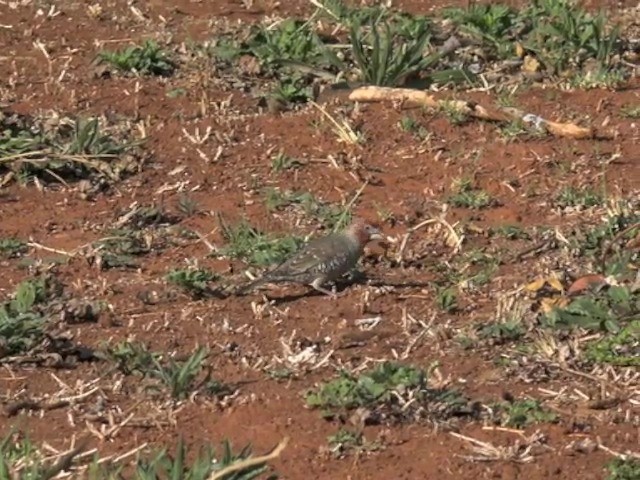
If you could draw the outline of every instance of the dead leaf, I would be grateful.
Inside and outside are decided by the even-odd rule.
[[[606,279],[602,275],[596,274],[590,274],[583,276],[574,281],[567,291],[568,295],[576,295],[588,289],[599,287],[607,284]]]
[[[540,71],[541,65],[539,61],[535,57],[528,55],[524,56],[523,64],[521,68],[524,72],[534,73]]]
[[[526,291],[534,292],[534,293],[539,291],[544,287],[546,283],[546,279],[542,278],[540,278],[532,282],[524,287]]]
[[[541,301],[541,310],[545,313],[549,313],[554,310],[558,308],[565,308],[570,304],[569,299],[563,296],[556,296],[558,297],[544,298]]]

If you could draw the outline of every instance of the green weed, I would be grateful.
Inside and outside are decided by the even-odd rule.
[[[288,156],[282,152],[280,152],[271,158],[271,168],[273,172],[279,172],[297,169],[301,167],[302,163],[298,160],[292,157]]]
[[[436,297],[436,304],[440,310],[449,313],[455,312],[458,307],[457,297],[455,289],[451,288],[444,288],[439,291]]]
[[[208,284],[220,278],[217,274],[208,270],[199,268],[186,268],[184,269],[175,269],[169,272],[166,276],[167,281],[178,286],[196,298],[199,298],[207,294],[210,290]]]
[[[41,307],[53,295],[44,279],[27,280],[20,283],[17,287],[12,300],[0,304],[0,343],[0,358],[27,352],[40,343],[44,336],[47,317]]]
[[[114,362],[119,370],[126,375],[137,374],[157,381],[157,385],[149,385],[148,388],[155,390],[159,387],[166,389],[174,400],[183,400],[195,392],[200,392],[207,395],[223,397],[233,393],[234,388],[211,378],[210,370],[202,377],[204,367],[203,363],[209,353],[206,348],[200,347],[191,355],[183,361],[177,361],[172,357],[156,352],[149,351],[145,344],[134,342],[124,342],[105,349],[105,357]]]
[[[588,189],[579,189],[569,186],[567,186],[561,190],[555,199],[555,204],[561,207],[580,207],[585,208],[602,205],[604,201],[603,195],[592,190]]]
[[[148,40],[142,45],[132,46],[122,50],[116,51],[101,51],[98,56],[100,62],[108,64],[123,73],[132,73],[138,75],[148,75],[167,76],[172,74],[177,67],[176,63],[170,59],[166,52],[154,41]]]
[[[544,409],[538,401],[533,399],[510,402],[503,402],[491,405],[494,416],[500,425],[506,427],[522,429],[532,424],[543,423],[548,423],[557,421],[558,417],[554,412]]]
[[[93,480],[115,480],[124,478],[122,472],[126,466],[132,478],[141,480],[176,479],[193,480],[206,480],[216,473],[237,463],[251,458],[251,446],[247,445],[238,452],[234,452],[231,444],[227,439],[222,442],[221,454],[217,455],[214,448],[209,444],[194,454],[189,451],[180,437],[174,453],[170,453],[165,449],[140,455],[137,460],[128,465],[123,463],[100,462],[97,453],[93,458],[82,478]],[[0,478],[5,479],[42,480],[53,478],[71,465],[80,466],[83,462],[79,457],[82,451],[80,450],[66,462],[49,462],[43,453],[27,438],[16,432],[8,434],[0,443]],[[229,480],[251,480],[259,478],[269,470],[266,462],[251,464],[233,471],[221,478]]]
[[[635,480],[640,478],[640,460],[632,458],[628,458],[624,459],[620,458],[616,458],[608,463],[607,466],[609,473],[605,480]]]
[[[453,188],[454,192],[447,199],[447,203],[454,207],[476,209],[480,209],[485,208],[493,204],[493,200],[488,193],[481,189],[474,188],[473,183],[471,180],[463,178],[454,182]]]
[[[625,106],[621,108],[620,113],[623,117],[631,119],[639,119],[640,117],[640,105],[625,105]]]
[[[603,363],[620,366],[640,366],[640,320],[633,320],[618,332],[612,335],[606,335],[601,339],[590,343],[586,345],[585,350],[586,358],[591,361],[597,363]]]
[[[530,239],[530,235],[521,227],[514,225],[504,225],[500,226],[491,228],[491,234],[500,236],[510,240],[517,240],[519,239],[526,240]]]
[[[303,239],[295,236],[275,237],[265,234],[257,230],[244,220],[233,227],[222,223],[222,232],[227,244],[218,251],[217,255],[240,259],[254,266],[265,266],[280,263],[300,248],[303,243]]]
[[[355,408],[364,407],[372,411],[385,412],[396,417],[408,419],[423,414],[429,414],[445,417],[455,414],[469,413],[466,409],[467,401],[455,391],[427,389],[427,374],[423,369],[392,362],[384,362],[374,368],[356,376],[343,371],[337,379],[323,384],[306,394],[306,402],[308,406],[321,409],[323,416],[330,418]]]
[[[16,178],[25,184],[32,176],[58,182],[67,179],[103,179],[117,181],[127,174],[135,173],[140,168],[140,159],[135,150],[140,143],[116,139],[112,134],[107,133],[97,118],[81,119],[63,119],[53,128],[45,127],[43,121],[17,115],[8,116],[0,114],[0,169],[7,167],[16,173]]]
[[[0,238],[0,256],[7,258],[15,258],[27,252],[28,248],[27,244],[18,238],[9,237],[7,238]]]
[[[561,329],[580,328],[590,331],[600,331],[618,334],[627,323],[638,318],[640,314],[640,293],[631,291],[627,286],[611,286],[605,290],[589,296],[585,295],[573,299],[569,305],[564,308],[557,308],[542,316],[541,321],[542,325],[548,328]]]

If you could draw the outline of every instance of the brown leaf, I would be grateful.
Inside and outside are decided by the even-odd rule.
[[[590,274],[583,276],[574,281],[567,291],[568,295],[576,295],[588,289],[599,287],[607,284],[606,279],[602,275],[596,274]]]

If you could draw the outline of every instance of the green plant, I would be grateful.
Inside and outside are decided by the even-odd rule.
[[[208,284],[213,281],[217,280],[220,276],[215,273],[205,269],[195,268],[190,268],[186,269],[175,269],[169,272],[166,277],[167,281],[177,285],[188,292],[196,298],[200,297],[206,294],[209,290]]]
[[[34,176],[51,179],[57,181],[74,178],[105,178],[112,181],[120,180],[125,174],[135,172],[139,167],[136,163],[138,156],[134,150],[140,143],[117,138],[113,134],[105,132],[105,128],[97,118],[64,118],[52,127],[46,126],[44,120],[15,115],[0,115],[0,168],[6,166],[16,172],[19,179],[25,181]]]
[[[526,240],[530,239],[529,234],[521,227],[514,225],[504,225],[490,228],[493,235],[498,235],[510,240],[514,240],[521,239]]]
[[[583,10],[574,2],[570,0],[534,0],[528,8],[522,13],[533,20],[533,29],[527,37],[526,46],[535,52],[558,73],[572,63],[579,65],[587,59],[591,58],[596,60],[602,67],[608,67],[613,55],[619,47],[619,27],[608,28],[606,16],[602,13],[594,15]]]
[[[190,217],[194,215],[198,212],[199,208],[197,203],[194,199],[187,195],[181,195],[178,201],[178,209],[181,213],[187,217]]]
[[[306,397],[307,406],[326,409],[355,408],[389,402],[394,400],[393,392],[398,389],[408,389],[417,390],[418,393],[426,388],[426,376],[425,372],[417,368],[389,362],[384,362],[374,369],[356,377],[343,371],[339,378],[322,385],[315,391],[309,392]]]
[[[420,415],[431,415],[445,417],[472,413],[466,408],[467,400],[455,391],[427,389],[427,375],[424,370],[411,366],[393,362],[384,362],[365,372],[355,375],[343,371],[338,378],[322,384],[307,393],[305,398],[308,406],[321,409],[324,416],[330,418],[355,408],[364,407],[370,411],[402,419],[410,419]]]
[[[284,78],[280,78],[271,93],[271,95],[277,99],[286,103],[305,103],[314,97],[313,90],[307,79],[298,75],[293,75]]]
[[[517,12],[509,6],[501,4],[478,4],[472,3],[465,9],[456,8],[446,9],[444,15],[462,27],[465,32],[489,44],[493,49],[499,58],[507,58],[515,53],[513,47],[514,28],[518,21]]]
[[[223,440],[221,455],[216,455],[215,450],[211,445],[207,445],[194,454],[188,450],[181,437],[177,442],[175,453],[171,454],[165,449],[154,452],[145,452],[128,465],[123,462],[115,463],[100,461],[99,456],[95,454],[81,477],[91,480],[116,480],[123,479],[122,471],[127,468],[128,474],[126,478],[134,478],[138,480],[206,480],[228,468],[251,458],[251,446],[247,445],[238,452],[234,452],[231,443],[227,440]],[[66,462],[51,461],[26,437],[19,432],[12,432],[0,441],[0,479],[45,480],[55,478],[70,466],[81,466],[82,449],[73,452]],[[226,480],[251,480],[259,478],[269,470],[266,461],[246,463],[230,471],[219,478]],[[276,477],[268,476],[272,480]]]
[[[216,473],[238,462],[251,458],[251,448],[248,444],[237,454],[233,452],[230,442],[226,440],[222,443],[223,453],[221,458],[216,458],[214,449],[210,446],[201,449],[199,453],[191,463],[187,462],[187,448],[180,438],[174,455],[169,455],[164,449],[149,459],[142,459],[137,462],[135,470],[135,478],[142,480],[177,479],[192,480],[206,480]],[[251,480],[259,477],[268,470],[266,463],[257,463],[230,473],[221,478],[228,480]]]
[[[121,72],[145,75],[150,75],[167,76],[173,73],[177,67],[176,63],[170,59],[164,50],[155,42],[151,40],[147,40],[143,45],[135,45],[119,51],[103,51],[98,54],[99,61],[109,64]]]
[[[353,58],[361,73],[363,81],[368,84],[384,86],[400,86],[409,75],[432,66],[438,60],[440,56],[423,57],[424,51],[428,47],[431,36],[431,32],[426,25],[416,33],[416,36],[409,40],[401,40],[392,31],[389,23],[383,22],[381,28],[377,22],[372,21],[369,25],[369,34],[364,33],[366,29],[363,25],[356,22],[352,23],[350,31],[350,40],[352,47]]]
[[[104,354],[107,359],[115,363],[117,369],[125,375],[139,374],[144,376],[152,367],[154,357],[158,357],[162,354],[149,351],[144,343],[124,341],[120,342],[113,346],[108,346],[104,348]]]
[[[449,313],[456,311],[458,307],[456,291],[452,288],[444,288],[439,291],[436,298],[436,304],[440,310]]]
[[[282,152],[280,152],[271,158],[271,168],[273,172],[278,172],[300,168],[303,165],[300,161],[287,155]]]
[[[538,401],[533,399],[527,399],[519,401],[495,403],[491,406],[494,415],[501,426],[522,429],[529,425],[545,422],[553,422],[557,421],[558,417],[555,413],[544,409]]]
[[[227,243],[224,247],[218,250],[217,255],[241,259],[252,265],[259,266],[265,266],[280,263],[300,248],[304,242],[300,237],[288,236],[277,238],[265,234],[257,230],[244,220],[235,226],[230,226],[225,223],[221,222],[223,235]]]
[[[440,109],[445,115],[451,124],[459,126],[464,124],[469,121],[469,115],[464,111],[456,106],[455,102],[451,101],[441,103]]]
[[[27,280],[20,283],[17,287],[12,300],[0,304],[0,359],[6,356],[13,355],[29,351],[33,347],[40,343],[44,336],[46,317],[39,307],[46,301],[50,294],[43,279],[37,280]]]
[[[621,108],[620,112],[621,116],[632,119],[639,119],[640,117],[640,105],[634,104],[636,105],[626,105]]]
[[[479,337],[486,339],[493,339],[499,343],[503,343],[517,340],[521,338],[526,332],[525,328],[523,327],[521,319],[515,318],[504,321],[491,323],[482,327],[479,333]]]
[[[640,293],[631,291],[627,286],[611,286],[606,289],[592,296],[584,295],[576,297],[565,308],[557,308],[542,316],[541,321],[542,325],[549,328],[563,329],[572,328],[580,328],[590,331],[602,331],[618,334],[629,321],[638,319],[640,315]]]
[[[448,197],[447,201],[451,206],[463,208],[481,209],[492,205],[493,201],[488,193],[483,190],[475,188],[471,180],[463,178],[456,181],[453,186],[454,193]]]
[[[167,389],[173,399],[178,400],[185,399],[194,392],[199,392],[214,396],[225,396],[233,393],[234,388],[211,378],[210,369],[204,377],[200,379],[203,368],[203,363],[209,353],[206,348],[200,347],[184,361],[177,361],[173,358],[157,352],[149,351],[145,344],[134,342],[124,342],[105,349],[105,357],[116,363],[117,368],[125,375],[136,374],[157,380],[161,386]],[[150,388],[156,388],[153,384]]]
[[[621,366],[640,366],[640,320],[634,320],[621,329],[618,333],[606,335],[601,339],[588,343],[585,348],[586,359],[596,363],[604,363]]]
[[[601,205],[604,200],[602,195],[592,190],[586,189],[579,189],[569,186],[562,189],[556,197],[555,202],[559,207],[581,207],[586,208]]]
[[[607,467],[609,472],[606,480],[635,480],[640,478],[640,460],[632,458],[616,458],[607,464]]]
[[[547,134],[543,128],[540,128],[529,126],[521,119],[517,119],[506,122],[499,127],[500,134],[503,136],[506,141],[511,141],[517,138],[526,136],[531,137],[542,137]]]
[[[337,61],[336,57],[326,48],[316,33],[312,31],[308,22],[287,18],[272,29],[261,26],[254,27],[251,37],[241,48],[260,60],[264,66],[273,70],[284,65],[288,62],[295,62],[306,65],[335,65]]]
[[[28,251],[28,247],[26,243],[19,239],[11,237],[6,238],[0,238],[0,256],[3,256],[7,258],[15,258]]]

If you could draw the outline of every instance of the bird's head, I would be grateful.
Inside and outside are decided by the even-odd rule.
[[[356,218],[347,229],[347,233],[357,239],[360,244],[364,246],[370,241],[375,240],[384,240],[385,238],[381,231],[377,226],[370,223],[361,218]]]

